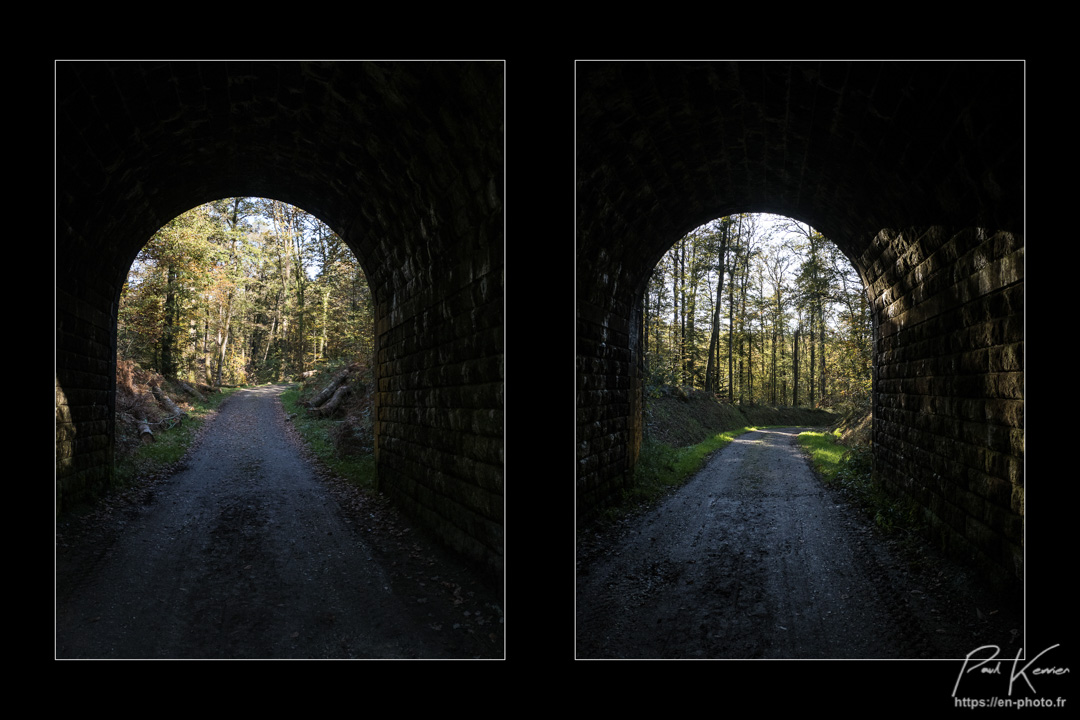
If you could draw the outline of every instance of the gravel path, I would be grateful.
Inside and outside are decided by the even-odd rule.
[[[492,591],[378,500],[332,483],[303,454],[283,416],[278,396],[283,386],[243,390],[226,401],[178,472],[141,489],[117,506],[109,505],[88,520],[65,522],[58,525],[56,651],[59,658],[375,658],[502,657],[501,609]]]
[[[991,598],[972,600],[967,588],[957,588],[958,575],[941,565],[920,564],[919,571],[816,477],[794,440],[800,428],[773,428],[744,434],[713,456],[702,471],[659,506],[608,534],[579,536],[577,587],[577,656],[583,658],[961,658],[987,640],[1011,648],[1017,619],[998,614]]]

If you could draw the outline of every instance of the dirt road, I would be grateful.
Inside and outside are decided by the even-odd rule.
[[[493,591],[382,503],[323,476],[303,452],[283,416],[278,396],[283,386],[243,390],[226,401],[178,472],[105,505],[88,518],[64,520],[58,525],[56,655],[60,658],[461,658],[502,657],[501,609]]]
[[[927,553],[914,557],[883,536],[819,481],[794,441],[798,428],[777,428],[745,433],[713,457],[699,474],[658,507],[607,534],[578,536],[577,657],[587,658],[960,658],[986,642],[1015,649],[1019,619],[973,585],[969,576]]]

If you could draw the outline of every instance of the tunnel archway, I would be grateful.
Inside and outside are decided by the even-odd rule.
[[[56,64],[56,495],[57,509],[108,486],[112,472],[117,302],[124,278],[140,247],[157,229],[186,209],[223,196],[272,196],[319,217],[349,244],[368,278],[375,301],[376,367],[376,453],[380,489],[460,554],[502,576],[503,499],[503,64],[474,62],[331,63],[209,62],[60,62]]]
[[[640,299],[651,268],[681,235],[713,218],[740,212],[762,212],[790,217],[819,229],[851,260],[867,288],[874,321],[874,474],[885,487],[914,503],[939,544],[998,582],[1014,583],[1023,573],[1023,62],[583,62],[577,70],[577,500],[579,517],[586,517],[628,481],[641,443]]]

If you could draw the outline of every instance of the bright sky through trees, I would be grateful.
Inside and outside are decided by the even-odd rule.
[[[173,219],[150,238],[132,265],[122,296],[118,328],[119,355],[170,377],[177,376],[210,384],[275,381],[301,373],[323,362],[366,360],[373,345],[370,294],[365,277],[349,247],[329,227],[300,209],[266,198],[228,198],[201,205]]]
[[[695,229],[675,243],[659,261],[648,284],[642,307],[646,369],[651,385],[679,384],[725,393],[732,402],[765,402],[775,404],[861,404],[868,402],[870,375],[870,315],[859,277],[838,248],[808,225],[775,215],[743,214],[718,219]]]

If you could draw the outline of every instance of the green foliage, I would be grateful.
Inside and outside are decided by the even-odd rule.
[[[131,267],[121,295],[118,317],[118,348],[121,356],[134,361],[145,367],[163,370],[167,376],[174,377],[181,351],[181,322],[197,306],[208,285],[207,273],[212,259],[205,239],[215,228],[207,207],[198,207],[178,216],[161,228],[140,251]]]
[[[361,358],[368,362],[374,348],[372,297],[362,270],[346,243],[316,218],[281,202],[260,198],[226,198],[196,207],[171,220],[150,239],[134,261],[121,296],[118,318],[118,355],[166,375],[209,385],[237,385],[293,378],[321,364]]]

